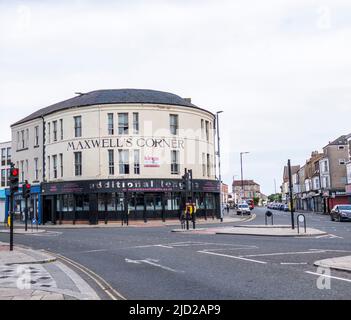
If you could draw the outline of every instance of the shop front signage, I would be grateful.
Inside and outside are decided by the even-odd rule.
[[[147,138],[141,137],[137,138],[133,137],[128,137],[124,138],[115,138],[93,139],[88,139],[69,141],[67,143],[67,151],[75,151],[88,150],[100,148],[106,148],[110,149],[119,148],[161,148],[184,149],[185,142],[183,139],[173,138],[165,139],[167,138]]]
[[[155,168],[156,168],[160,167],[160,161],[159,157],[149,156],[145,156],[144,159],[144,167]]]
[[[182,181],[173,179],[125,179],[123,180],[100,180],[84,181],[70,182],[44,183],[42,186],[42,193],[47,195],[54,194],[85,193],[124,192],[178,192],[182,191]],[[194,192],[200,192],[219,193],[219,181],[203,180],[193,180],[193,188]]]

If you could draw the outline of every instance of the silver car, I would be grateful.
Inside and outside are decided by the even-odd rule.
[[[251,211],[248,204],[239,204],[238,207],[237,211],[237,215],[243,214],[242,215],[246,214],[250,215],[251,213]]]
[[[351,205],[336,205],[331,211],[330,215],[332,221],[340,221],[338,222],[345,221],[351,221]]]

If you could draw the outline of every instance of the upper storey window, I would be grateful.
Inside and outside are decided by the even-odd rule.
[[[133,134],[139,134],[139,113],[133,113]]]
[[[81,137],[82,135],[82,121],[81,116],[75,116],[74,119],[74,125],[75,137]]]
[[[129,130],[129,124],[128,117],[128,113],[118,113],[118,134],[121,135],[128,134]]]
[[[57,121],[53,121],[53,141],[55,141],[56,143],[57,139]]]
[[[206,140],[209,141],[209,121],[205,121],[205,128],[206,136]]]
[[[179,124],[179,119],[178,115],[171,114],[170,117],[170,131],[172,135],[176,135],[178,134]]]
[[[39,146],[39,126],[36,126],[35,129],[35,136],[34,145],[35,147]]]
[[[114,114],[112,113],[108,113],[108,134],[110,135],[114,135]]]

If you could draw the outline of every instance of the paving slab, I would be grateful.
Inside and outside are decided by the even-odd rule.
[[[315,266],[327,268],[344,271],[351,272],[351,256],[343,256],[345,257],[340,257],[332,258],[316,261],[314,264]]]
[[[67,266],[56,260],[58,259],[49,253],[15,245],[13,251],[9,251],[9,246],[5,243],[0,242],[0,281],[0,300],[95,300],[99,300],[99,297],[86,281],[81,278],[77,273]]]

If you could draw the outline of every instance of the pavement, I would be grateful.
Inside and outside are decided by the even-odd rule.
[[[335,270],[345,271],[347,272],[351,272],[351,256],[344,256],[342,257],[337,257],[328,259],[320,260],[315,262],[314,265],[319,267],[328,268]]]
[[[89,284],[84,280],[74,271],[61,262],[54,256],[40,250],[35,250],[19,246],[15,246],[13,251],[9,251],[9,245],[0,241],[0,300],[99,300],[99,297]]]
[[[94,228],[115,228],[138,227],[164,227],[180,225],[179,219],[168,219],[164,222],[161,220],[148,220],[146,223],[142,220],[129,220],[128,227],[126,224],[122,225],[121,222],[109,222],[105,225],[104,221],[100,221],[98,225],[91,225],[87,223],[75,223],[77,224],[70,223],[56,224],[47,224],[38,226],[39,229],[38,232],[44,232],[40,230],[47,229],[71,229]],[[248,216],[238,216],[234,215],[234,211],[229,212],[231,213],[225,215],[221,223],[220,219],[209,217],[207,219],[201,218],[196,218],[196,225],[202,225],[207,224],[207,225],[223,223],[232,223],[243,222],[254,219],[256,215]],[[15,224],[15,228],[16,232],[20,233],[24,233],[24,225],[19,223]],[[8,232],[8,228],[4,230],[0,230],[0,232]],[[29,227],[28,232],[32,232]],[[35,233],[36,229],[34,228],[33,232]]]

